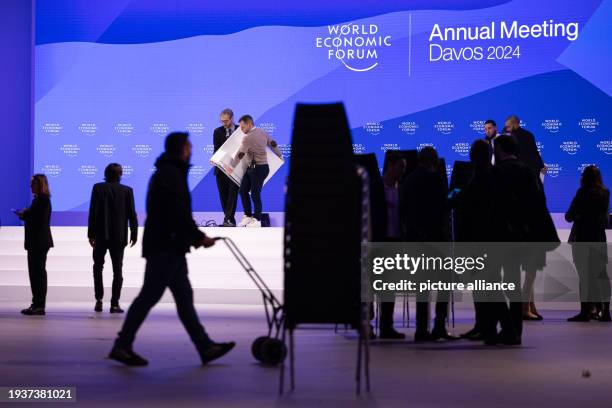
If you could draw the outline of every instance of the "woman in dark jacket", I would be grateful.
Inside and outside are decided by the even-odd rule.
[[[593,164],[584,169],[581,179],[581,186],[578,190],[564,218],[569,222],[573,222],[569,241],[572,245],[572,255],[579,276],[581,305],[581,312],[567,321],[588,321],[592,319],[608,322],[612,320],[610,314],[610,303],[611,291],[609,277],[606,270],[608,261],[605,229],[608,221],[610,192],[603,184],[600,170]]]
[[[42,174],[36,174],[32,177],[30,185],[33,197],[30,207],[16,212],[20,219],[25,222],[25,249],[27,250],[28,268],[33,298],[31,306],[20,312],[25,315],[45,315],[45,310],[47,287],[47,277],[46,266],[47,254],[53,243],[50,227],[50,219],[52,211],[47,177]]]

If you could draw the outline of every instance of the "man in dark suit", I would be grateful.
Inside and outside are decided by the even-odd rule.
[[[190,247],[212,247],[216,240],[207,236],[200,230],[193,219],[190,193],[187,180],[189,171],[192,146],[186,133],[176,132],[167,136],[165,143],[165,151],[157,160],[155,164],[156,170],[149,184],[146,204],[147,214],[143,239],[143,257],[147,260],[143,285],[140,292],[130,307],[120,332],[109,355],[110,358],[130,366],[143,366],[149,364],[146,360],[134,352],[132,346],[137,332],[151,309],[161,298],[167,287],[170,289],[175,300],[179,318],[187,331],[200,356],[203,365],[226,354],[235,346],[235,342],[219,343],[213,342],[206,332],[199,319],[193,303],[193,292],[188,276],[188,270],[185,254],[190,251]]]
[[[534,174],[540,183],[540,174],[546,171],[545,165],[537,148],[536,142],[533,134],[520,126],[520,119],[515,115],[511,115],[506,120],[506,127],[510,129],[511,135],[516,140],[517,150],[517,158],[525,164]]]
[[[448,187],[445,181],[438,171],[439,159],[436,151],[432,146],[421,149],[418,156],[419,166],[403,180],[400,191],[400,221],[403,240],[409,242],[449,242],[449,218]],[[428,327],[429,305],[429,293],[418,294],[417,299],[416,324],[415,341],[434,341],[439,339],[454,340],[459,338],[450,334],[445,327],[448,310],[448,293],[438,292],[434,329],[429,334]]]
[[[106,252],[110,253],[113,269],[112,295],[110,313],[122,313],[119,303],[123,279],[122,274],[122,267],[125,247],[128,243],[128,222],[130,229],[130,242],[133,247],[137,241],[138,225],[137,215],[135,209],[133,191],[130,187],[120,184],[122,173],[121,164],[111,163],[105,168],[105,182],[94,184],[91,195],[88,224],[88,237],[93,250],[93,273],[96,303],[94,309],[97,313],[102,311],[102,300],[104,293],[103,279],[102,275]]]
[[[236,227],[235,215],[238,192],[238,186],[224,173],[215,166],[214,171],[218,188],[220,200],[224,214],[224,218],[223,227]],[[216,152],[220,148],[236,129],[237,125],[233,123],[233,111],[230,109],[224,109],[221,113],[220,118],[222,125],[214,130],[213,136],[214,150]]]
[[[497,212],[499,219],[494,225],[495,241],[508,243],[500,262],[500,267],[503,271],[504,281],[513,283],[518,290],[505,294],[509,301],[509,307],[504,303],[496,303],[496,309],[488,308],[494,314],[486,316],[487,326],[485,342],[491,345],[498,343],[510,345],[521,345],[523,327],[522,323],[523,313],[520,276],[521,272],[521,262],[524,262],[527,250],[521,243],[536,242],[540,240],[539,234],[542,215],[546,210],[545,198],[542,190],[533,171],[518,158],[518,144],[515,138],[511,136],[501,136],[496,139],[495,148],[495,183],[498,187],[495,196]],[[495,330],[498,321],[502,325],[502,330],[498,335]]]

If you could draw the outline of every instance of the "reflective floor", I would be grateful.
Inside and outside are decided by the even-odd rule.
[[[199,305],[198,310],[207,329],[215,341],[234,340],[239,344],[227,357],[201,368],[197,355],[181,325],[171,304],[159,304],[144,323],[134,349],[150,360],[150,366],[143,368],[129,368],[105,359],[123,317],[105,312],[97,314],[92,311],[93,304],[78,303],[48,304],[46,317],[23,317],[17,312],[23,304],[0,302],[0,386],[76,386],[78,406],[263,406],[402,406],[425,407],[451,406],[514,407],[569,406],[608,407],[612,405],[612,325],[597,322],[568,324],[564,320],[570,312],[542,311],[546,319],[542,322],[528,322],[525,329],[524,344],[521,348],[491,348],[465,341],[417,345],[409,341],[374,342],[371,346],[371,393],[356,396],[354,376],[357,348],[354,334],[343,330],[334,333],[333,327],[310,327],[296,331],[296,391],[278,397],[279,369],[259,365],[250,354],[251,342],[265,330],[262,307],[241,306]],[[459,310],[455,333],[468,329],[471,321],[471,310]],[[397,328],[412,337],[413,328]]]

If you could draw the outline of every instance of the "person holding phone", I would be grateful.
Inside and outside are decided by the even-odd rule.
[[[30,206],[22,210],[15,210],[14,213],[24,222],[25,238],[24,246],[27,252],[28,269],[32,295],[32,303],[30,307],[21,310],[22,315],[37,316],[45,315],[47,288],[47,276],[46,265],[48,250],[54,246],[50,226],[50,221],[52,209],[50,198],[50,192],[47,177],[43,174],[34,174],[31,179],[30,186],[33,198]]]

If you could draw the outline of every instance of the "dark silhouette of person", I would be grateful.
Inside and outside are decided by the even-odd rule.
[[[214,170],[221,203],[224,214],[224,219],[222,227],[236,227],[235,215],[238,193],[238,186],[222,171],[215,166]],[[237,126],[233,121],[234,114],[232,110],[228,108],[222,111],[220,115],[220,120],[222,125],[214,130],[213,135],[214,152],[216,152],[236,130]]]
[[[383,239],[387,242],[401,242],[399,188],[399,182],[405,171],[405,162],[400,156],[394,155],[389,155],[386,160],[386,167],[383,176],[384,193],[386,204],[386,219],[387,223],[384,227],[386,237]],[[396,331],[394,327],[393,314],[395,306],[395,301],[381,302],[380,307],[380,317],[379,321],[380,335],[380,339],[404,339],[406,334]]]
[[[50,221],[52,210],[48,180],[44,174],[34,174],[31,179],[30,186],[33,197],[30,207],[14,212],[24,222],[25,238],[24,246],[27,252],[28,269],[32,295],[32,305],[20,312],[25,315],[45,315],[47,288],[47,279],[46,262],[49,249],[54,246],[50,226]]]
[[[496,185],[492,161],[492,147],[490,142],[493,138],[489,140],[481,139],[475,141],[470,148],[470,160],[473,166],[473,173],[472,177],[457,199],[458,207],[455,212],[456,216],[456,241],[474,243],[495,242],[495,224],[497,220],[497,212],[495,206],[495,194]],[[485,332],[484,319],[488,305],[479,293],[474,293],[475,324],[473,328],[460,336],[475,341],[483,341]],[[471,279],[483,279],[482,272],[473,272]]]
[[[503,271],[503,280],[508,283],[513,283],[516,290],[505,294],[509,301],[509,309],[505,302],[495,302],[496,308],[488,307],[491,312],[487,317],[487,331],[484,342],[489,345],[500,343],[508,345],[520,345],[522,341],[523,321],[523,308],[520,279],[521,263],[524,262],[525,242],[539,242],[542,238],[540,234],[542,219],[547,213],[544,194],[533,171],[518,158],[518,146],[515,138],[511,136],[499,136],[495,143],[495,172],[497,188],[497,203],[496,208],[500,219],[496,224],[497,242],[509,243],[501,256],[500,266]],[[502,330],[500,334],[496,332],[497,321],[501,323]]]
[[[506,126],[509,130],[511,135],[515,140],[517,148],[516,154],[517,158],[525,164],[533,173],[536,176],[538,183],[541,183],[540,174],[544,169],[545,172],[545,165],[538,150],[534,135],[529,131],[520,126],[520,118],[516,115],[511,115],[506,120]]]
[[[94,184],[91,195],[88,222],[88,238],[93,250],[93,267],[94,289],[96,302],[94,309],[97,313],[102,311],[102,301],[104,293],[103,278],[102,274],[107,250],[110,254],[113,270],[112,292],[110,313],[122,313],[119,303],[123,280],[122,273],[124,250],[128,243],[128,222],[130,230],[130,243],[132,247],[137,243],[138,223],[132,188],[121,184],[122,166],[117,163],[111,163],[105,169],[105,182]]]
[[[449,242],[449,218],[448,187],[438,170],[438,156],[436,150],[432,147],[427,146],[420,150],[418,156],[419,166],[403,180],[400,192],[400,218],[403,240],[409,242]],[[434,341],[439,339],[454,340],[459,338],[452,335],[446,329],[446,319],[448,312],[448,292],[438,292],[434,327],[430,334],[428,329],[429,311],[429,294],[425,292],[417,294],[416,324],[415,341]]]
[[[541,175],[546,173],[547,169],[538,150],[534,135],[530,132],[520,126],[520,120],[517,115],[511,115],[506,119],[506,124],[510,131],[510,135],[515,139],[517,146],[517,158],[531,169],[535,176],[537,182],[543,191],[543,186]],[[522,268],[525,272],[525,278],[523,286],[523,320],[542,320],[543,318],[537,309],[533,298],[534,294],[533,290],[537,271],[544,269],[546,258],[546,253],[540,245],[525,249],[525,255],[523,258]]]
[[[143,238],[143,257],[147,260],[143,286],[127,312],[125,320],[112,349],[108,357],[130,366],[142,366],[148,364],[147,360],[135,353],[132,346],[137,332],[150,310],[161,298],[166,288],[170,288],[175,300],[179,317],[199,354],[203,365],[226,354],[235,346],[234,342],[216,343],[211,340],[200,322],[193,303],[193,291],[189,280],[185,254],[190,251],[190,247],[212,247],[216,240],[207,236],[197,227],[192,215],[191,197],[188,185],[188,176],[192,147],[187,133],[176,132],[168,135],[165,141],[165,151],[155,162],[156,171],[151,178],[146,201],[147,213]]]
[[[573,222],[569,240],[572,245],[572,255],[579,276],[581,308],[577,315],[567,319],[571,322],[584,322],[594,319],[604,322],[612,321],[610,314],[610,296],[611,290],[607,267],[608,259],[605,230],[608,223],[610,193],[603,183],[600,170],[594,165],[586,166],[582,174],[580,186],[564,218],[569,222]]]

